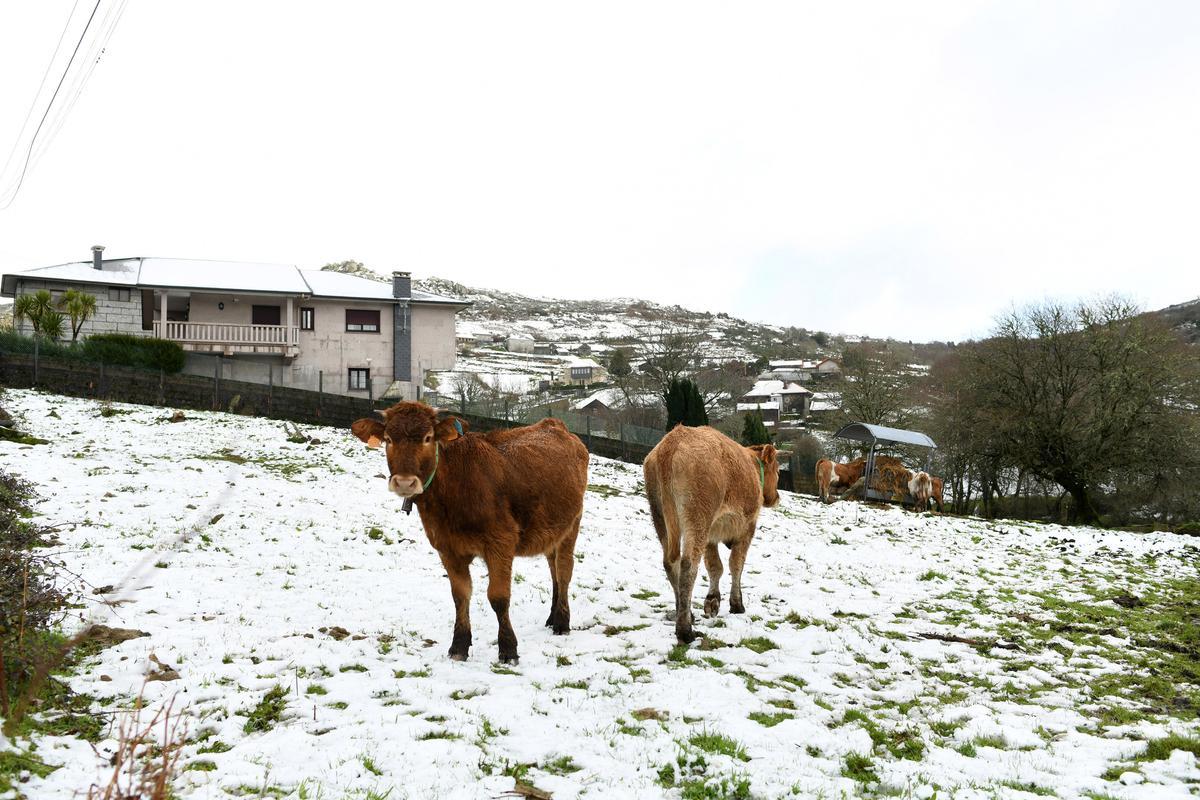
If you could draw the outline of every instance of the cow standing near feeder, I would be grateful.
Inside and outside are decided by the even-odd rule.
[[[933,490],[931,476],[923,471],[916,471],[908,482],[908,490],[913,500],[913,511],[922,512],[928,509]]]
[[[553,586],[550,615],[546,622],[556,635],[570,632],[569,588],[587,481],[588,452],[583,443],[558,420],[547,419],[530,426],[480,434],[464,432],[465,422],[453,417],[439,420],[435,409],[418,402],[402,402],[382,412],[383,419],[360,419],[352,425],[352,433],[372,447],[384,444],[389,468],[388,489],[417,508],[428,539],[440,556],[449,578],[455,609],[455,621],[449,655],[456,660],[466,660],[472,642],[469,609],[472,586],[469,565],[480,556],[488,566],[488,600],[497,617],[499,657],[502,662],[518,662],[517,641],[509,617],[513,556],[546,556]]]
[[[646,457],[643,466],[645,485],[653,523],[663,551],[663,564],[676,600],[676,636],[680,642],[694,641],[691,600],[700,561],[704,561],[709,577],[709,590],[704,603],[704,616],[716,616],[720,606],[719,583],[723,569],[717,545],[724,543],[730,550],[729,565],[732,581],[729,603],[731,613],[744,613],[741,576],[761,508],[778,504],[778,462],[773,445],[741,446],[711,427],[686,427],[679,425],[667,434]]]
[[[828,459],[819,459],[815,466],[815,476],[818,486],[818,492],[821,499],[826,502],[831,502],[831,490],[841,487],[850,487],[862,477],[865,469],[865,459],[860,458],[845,464],[834,462]]]

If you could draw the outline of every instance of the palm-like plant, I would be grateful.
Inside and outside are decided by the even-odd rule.
[[[58,306],[65,310],[70,319],[72,336],[72,342],[77,341],[82,325],[95,314],[96,306],[96,297],[76,289],[69,289],[63,295]]]
[[[63,314],[55,310],[51,309],[40,314],[40,324],[37,332],[51,340],[57,340],[63,336],[66,321]]]
[[[17,298],[14,304],[14,320],[18,326],[26,319],[30,320],[35,334],[43,333],[44,319],[48,314],[55,314],[51,293],[44,289],[31,294],[22,295]],[[61,335],[62,318],[59,314],[59,335]]]

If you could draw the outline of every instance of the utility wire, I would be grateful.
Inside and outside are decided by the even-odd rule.
[[[70,84],[64,94],[67,104],[50,119],[46,134],[34,153],[31,167],[36,167],[52,143],[81,96],[86,86],[106,52],[108,42],[111,38],[125,11],[129,0],[119,0],[119,4],[111,6],[100,24],[99,31],[82,64],[88,64],[86,71],[79,73],[78,77]]]
[[[3,167],[0,171],[0,178],[6,174],[11,163],[18,150],[32,116],[44,89],[51,70],[57,58],[66,34],[75,15],[79,0],[75,0],[57,42],[51,58],[48,63],[28,111]]]
[[[71,68],[102,1],[97,0],[64,71],[44,112],[31,140],[20,176],[11,196],[4,205],[0,206],[0,210],[5,210],[14,202],[21,188],[29,166],[31,156],[39,134],[65,80]]]

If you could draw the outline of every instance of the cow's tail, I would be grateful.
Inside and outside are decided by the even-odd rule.
[[[653,524],[664,553],[664,560],[673,563],[680,558],[680,546],[677,537],[672,537],[670,528],[667,524],[663,506],[661,481],[657,461],[648,458],[644,465],[644,475],[648,500]]]

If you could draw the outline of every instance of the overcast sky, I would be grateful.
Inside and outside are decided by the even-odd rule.
[[[995,315],[1017,303],[1118,291],[1151,308],[1194,298],[1200,286],[1200,2],[797,3],[534,3],[180,2],[131,0],[97,67],[65,120],[49,119],[50,137],[12,205],[0,213],[0,271],[89,258],[90,244],[106,244],[108,256],[152,255],[317,265],[352,257],[385,272],[400,268],[470,284],[561,297],[637,296],[782,324],[918,340],[966,338],[986,333]],[[73,3],[68,0],[0,4],[0,164],[19,133]],[[94,2],[81,0],[46,91],[52,88]],[[24,153],[0,180],[0,205]],[[102,0],[95,30],[117,2]]]

